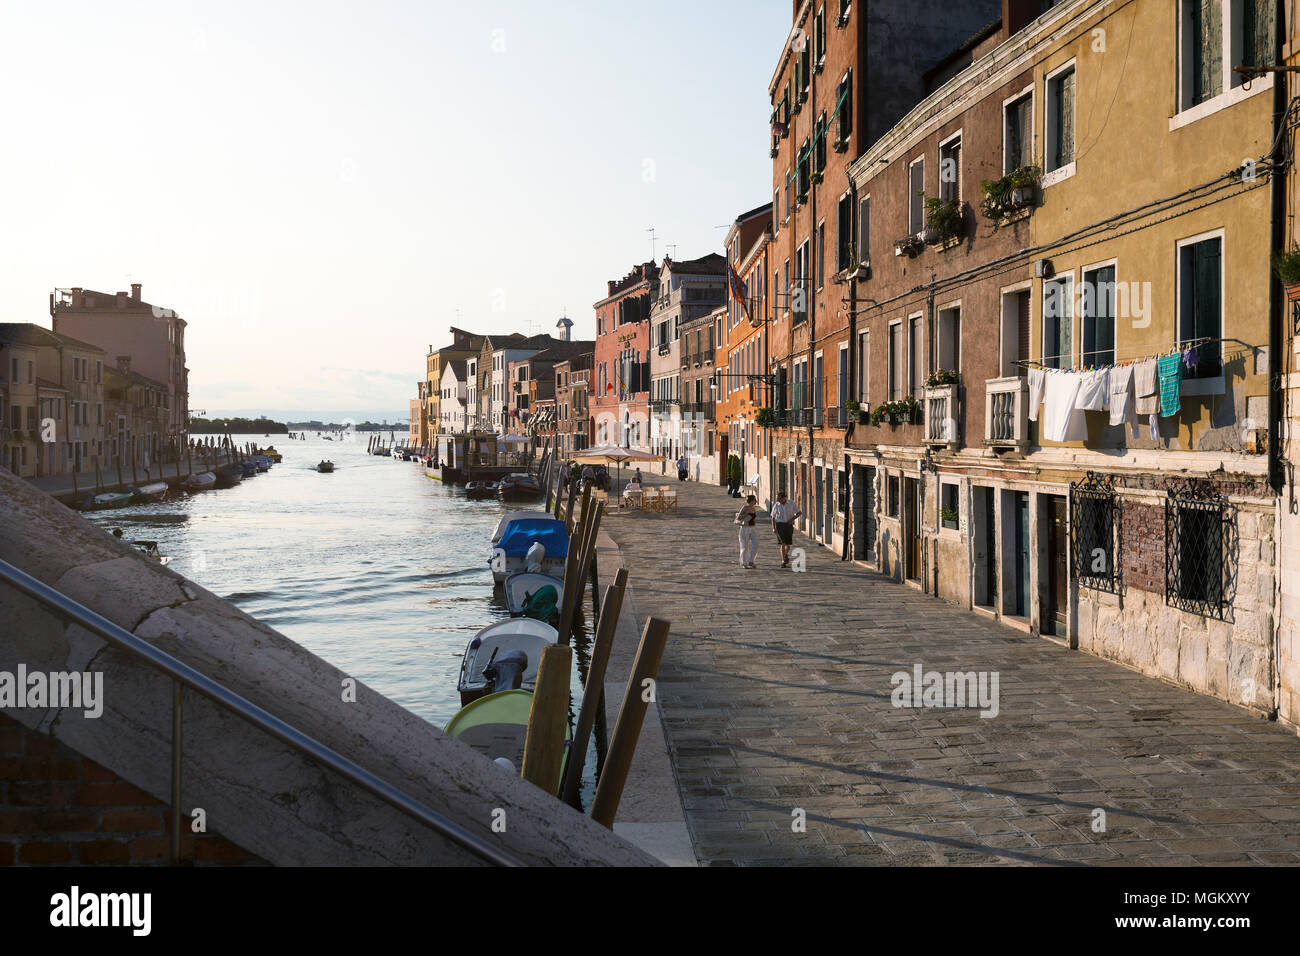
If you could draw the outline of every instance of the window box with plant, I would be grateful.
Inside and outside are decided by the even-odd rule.
[[[912,234],[895,240],[894,247],[896,256],[905,256],[914,257],[920,253],[924,247],[924,242],[919,236]]]
[[[770,407],[763,407],[757,410],[755,421],[755,426],[762,428],[768,428],[775,427],[776,423],[776,414],[774,409]]]
[[[985,180],[980,183],[983,196],[980,205],[981,213],[994,222],[995,229],[1021,211],[1029,209],[1037,203],[1042,174],[1040,167],[1030,165],[1018,168],[997,180]]]
[[[809,177],[810,183],[815,184],[821,184],[823,181],[823,173],[819,171],[813,171]]]
[[[947,508],[940,508],[940,514],[941,522],[944,529],[957,530],[959,526],[959,514],[955,509]]]
[[[927,244],[938,245],[946,245],[959,240],[964,232],[964,213],[960,202],[955,199],[942,199],[937,197],[925,196],[924,200],[925,212],[925,223],[924,240]]]
[[[851,399],[844,404],[850,420],[860,423],[866,423],[870,417],[867,409],[863,408],[861,402]]]
[[[882,421],[888,425],[913,424],[919,405],[914,397],[909,395],[900,400],[887,402],[873,408],[870,414],[870,423],[878,426]]]
[[[802,206],[807,202],[808,196],[808,192],[801,192],[796,195],[796,206]]]
[[[847,151],[848,146],[848,142],[846,138],[838,137],[833,141],[832,146],[833,150],[838,153],[843,153]]]

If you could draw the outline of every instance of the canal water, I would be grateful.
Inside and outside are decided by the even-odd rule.
[[[306,441],[282,436],[233,436],[237,444],[274,445],[284,456],[283,462],[235,487],[175,497],[156,504],[85,515],[104,529],[122,528],[124,536],[157,541],[169,567],[225,599],[434,725],[443,728],[460,707],[456,686],[465,645],[480,628],[509,616],[487,565],[491,535],[504,513],[530,507],[465,499],[463,490],[426,477],[423,465],[367,454],[368,433],[351,434],[329,442],[310,433]],[[585,765],[584,806],[594,793],[595,743]],[[323,457],[335,461],[335,472],[321,475],[314,468]],[[578,663],[571,686],[579,697]],[[586,634],[578,643],[579,658],[586,650]]]

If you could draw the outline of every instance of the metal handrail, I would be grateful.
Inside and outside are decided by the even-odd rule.
[[[326,766],[465,849],[487,861],[502,866],[523,866],[522,862],[401,791],[364,768],[177,659],[0,558],[0,579],[107,641],[134,654],[175,680],[173,727],[173,852],[179,836],[179,738],[181,686],[189,687],[277,739]]]

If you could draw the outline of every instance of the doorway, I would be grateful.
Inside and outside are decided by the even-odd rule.
[[[914,478],[903,478],[903,528],[905,555],[904,562],[906,577],[911,580],[921,580],[921,537],[920,530],[921,504],[920,481]]]
[[[823,496],[824,520],[824,541],[828,546],[833,543],[835,524],[834,520],[836,504],[834,483],[836,479],[836,472],[828,466],[824,471]]]
[[[814,466],[813,474],[814,476],[813,497],[813,538],[819,540],[823,538],[822,509],[818,507],[822,486],[822,478],[823,470],[821,466]]]
[[[853,539],[854,559],[859,560],[868,560],[874,555],[876,534],[874,489],[876,468],[858,465],[852,465]]]
[[[995,505],[996,493],[992,487],[977,487],[973,489],[972,499],[974,526],[972,537],[974,557],[973,603],[978,606],[997,608],[998,555]]]
[[[1069,550],[1067,503],[1064,496],[1044,494],[1041,518],[1046,526],[1046,549],[1042,557],[1045,564],[1043,604],[1040,626],[1041,633],[1061,637],[1068,633],[1068,568],[1067,557]]]
[[[1002,561],[1003,577],[1002,611],[1004,615],[1027,618],[1029,612],[1030,553],[1028,492],[1014,491],[1004,491],[1002,502],[1002,540],[1005,544]]]

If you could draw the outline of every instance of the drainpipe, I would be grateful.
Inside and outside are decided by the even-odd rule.
[[[1277,379],[1275,386],[1269,388],[1268,463],[1268,481],[1275,494],[1281,496],[1284,486],[1281,440],[1282,436],[1281,422],[1284,414],[1282,395],[1285,383]],[[1269,271],[1269,345],[1270,379],[1280,374],[1287,364],[1283,355],[1286,345],[1283,324],[1284,303],[1280,293],[1280,280]],[[1285,180],[1279,184],[1280,172],[1276,168],[1271,172],[1269,185],[1271,205],[1272,248],[1280,251],[1286,247],[1285,225],[1286,213],[1286,199]],[[1274,77],[1274,106],[1273,141],[1276,145],[1283,130],[1283,122],[1288,111],[1287,89],[1290,73],[1276,73]],[[1278,31],[1278,49],[1281,49],[1281,30],[1279,26]]]

